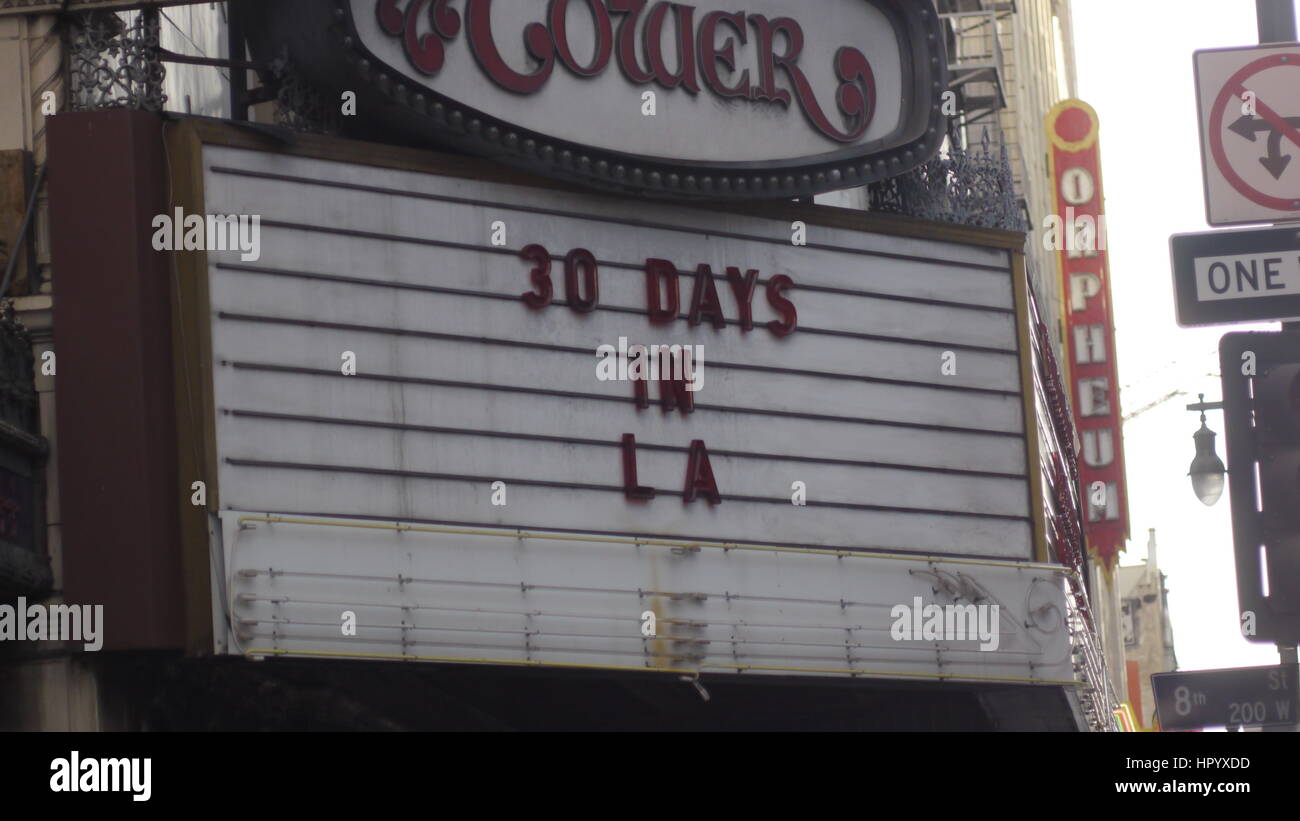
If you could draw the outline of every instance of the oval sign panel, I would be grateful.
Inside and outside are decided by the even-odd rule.
[[[945,134],[939,105],[947,80],[939,21],[931,3],[912,0],[746,0],[743,12],[721,0],[548,0],[295,0],[258,5],[249,39],[281,56],[286,43],[298,69],[323,91],[357,93],[357,115],[343,118],[348,132],[449,145],[539,172],[591,185],[659,195],[716,198],[786,198],[857,186],[904,172],[933,156]]]

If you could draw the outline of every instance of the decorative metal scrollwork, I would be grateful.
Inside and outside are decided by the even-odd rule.
[[[115,12],[93,11],[74,16],[69,32],[68,46],[71,81],[70,105],[75,110],[91,110],[121,108],[162,111],[167,100],[163,90],[166,70],[159,54],[160,30],[158,10],[142,10],[130,24]]]
[[[1014,189],[1014,183],[1005,145],[996,152],[991,151],[988,133],[986,129],[979,150],[952,149],[910,172],[869,186],[869,209],[878,212],[899,214],[937,221],[1004,230],[1025,231],[1028,226]]]
[[[0,308],[0,422],[16,430],[34,434],[38,433],[37,413],[37,396],[34,386],[34,365],[31,335],[16,317],[12,302],[6,301]]]
[[[269,65],[272,83],[275,90],[275,124],[298,131],[322,134],[337,134],[339,129],[335,108],[326,104],[324,99],[316,89],[305,81],[288,56],[287,49]]]
[[[39,433],[38,410],[39,404],[34,382],[34,361],[31,335],[15,316],[12,302],[5,302],[0,308],[0,602],[20,595],[36,598],[47,596],[52,588],[53,580],[49,557],[44,548],[44,490],[43,465],[48,456],[48,443]]]

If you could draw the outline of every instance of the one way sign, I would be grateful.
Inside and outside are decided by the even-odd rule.
[[[1287,44],[1197,51],[1194,56],[1196,76],[1207,215],[1209,225],[1232,225],[1300,220],[1300,44]]]
[[[1170,240],[1177,322],[1182,327],[1300,318],[1300,225],[1248,230],[1223,230],[1173,235]]]

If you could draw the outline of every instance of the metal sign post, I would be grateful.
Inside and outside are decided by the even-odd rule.
[[[1171,237],[1171,253],[1178,324],[1183,327],[1269,320],[1293,320],[1300,316],[1300,191],[1300,164],[1292,161],[1300,149],[1300,48],[1292,0],[1256,0],[1259,46],[1200,50],[1193,53],[1207,220],[1211,226],[1274,223],[1273,228],[1181,234]],[[1283,665],[1296,664],[1296,624],[1288,594],[1300,574],[1290,532],[1280,528],[1279,510],[1290,506],[1274,499],[1273,510],[1256,516],[1255,488],[1247,479],[1259,467],[1269,468],[1284,457],[1287,440],[1270,427],[1256,428],[1256,413],[1267,411],[1276,420],[1288,421],[1298,410],[1286,401],[1254,407],[1257,382],[1286,382],[1295,334],[1226,334],[1220,346],[1233,503],[1234,546],[1244,634],[1257,640],[1276,640]],[[1259,372],[1255,365],[1262,348],[1275,363]],[[1266,622],[1261,632],[1245,631],[1246,616]],[[1298,321],[1283,321],[1284,333],[1300,329]],[[1274,487],[1290,487],[1283,477],[1272,480]]]

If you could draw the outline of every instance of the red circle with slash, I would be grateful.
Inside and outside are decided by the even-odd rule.
[[[1260,192],[1245,182],[1229,163],[1223,143],[1223,117],[1230,100],[1240,101],[1241,96],[1246,90],[1241,84],[1252,76],[1268,68],[1284,66],[1300,69],[1300,61],[1295,54],[1274,54],[1249,63],[1228,80],[1215,102],[1210,117],[1210,142],[1212,154],[1221,173],[1237,192],[1258,205],[1281,211],[1300,211],[1300,198],[1279,198]],[[1300,131],[1280,119],[1282,133],[1300,148]],[[1277,127],[1277,123],[1269,123]],[[1257,105],[1263,104],[1257,100]]]

